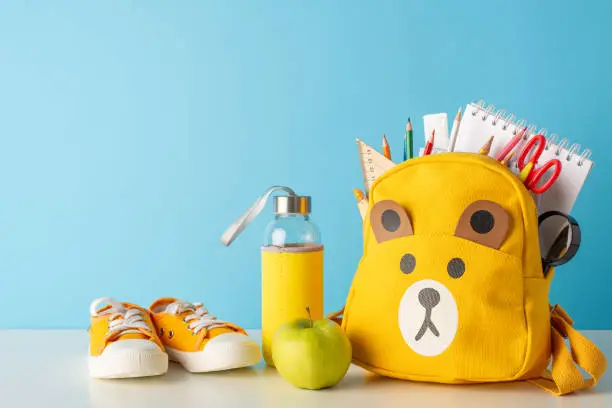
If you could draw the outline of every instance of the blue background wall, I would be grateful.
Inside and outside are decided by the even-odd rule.
[[[341,307],[361,252],[360,222],[351,188],[362,186],[354,139],[358,136],[377,147],[384,131],[397,155],[407,115],[413,117],[419,147],[422,143],[422,114],[445,111],[451,118],[458,106],[481,98],[591,148],[596,165],[573,211],[583,227],[583,246],[573,262],[557,272],[550,298],[568,308],[581,328],[612,328],[612,314],[599,312],[612,307],[609,259],[612,157],[609,126],[612,99],[611,2],[513,1],[435,2],[431,1],[333,2],[236,1],[230,2],[140,2],[120,1],[88,2],[58,0],[53,2],[3,2],[0,8],[0,282],[0,328],[70,328],[87,326],[89,301],[104,295],[147,305],[159,295],[204,301],[216,315],[249,327],[260,326],[259,245],[268,216],[262,216],[228,249],[219,244],[220,233],[268,186],[282,183],[314,198],[314,217],[321,226],[326,247],[326,311]]]

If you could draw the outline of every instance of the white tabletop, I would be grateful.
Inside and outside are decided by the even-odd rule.
[[[299,390],[283,380],[275,370],[267,367],[262,363],[252,368],[217,373],[191,374],[172,362],[167,375],[150,378],[114,380],[94,380],[89,378],[87,366],[88,334],[84,331],[0,331],[0,407],[59,407],[63,408],[106,407],[152,408],[225,407],[350,407],[367,406],[377,408],[424,407],[470,407],[484,406],[493,408],[514,407],[601,407],[612,406],[612,382],[609,375],[605,376],[596,389],[564,397],[556,397],[528,383],[477,385],[443,385],[408,382],[379,377],[354,366],[351,367],[346,377],[334,388],[318,391]],[[612,331],[591,331],[586,333],[608,356],[612,356]],[[259,331],[251,331],[251,335],[259,341]]]

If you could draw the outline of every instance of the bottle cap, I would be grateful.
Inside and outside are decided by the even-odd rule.
[[[274,196],[274,213],[279,215],[296,214],[306,215],[310,214],[311,210],[311,196]]]

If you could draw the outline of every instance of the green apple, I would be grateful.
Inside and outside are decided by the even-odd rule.
[[[326,318],[315,321],[311,320],[309,308],[306,308],[309,318],[296,320],[280,327],[275,334],[272,343],[272,356],[274,364],[281,376],[296,387],[315,390],[330,387],[338,383],[345,375],[351,363],[352,351],[350,342],[346,335],[339,325]]]

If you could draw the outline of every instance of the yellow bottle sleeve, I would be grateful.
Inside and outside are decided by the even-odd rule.
[[[264,359],[269,366],[273,366],[271,351],[272,340],[277,329],[284,324],[299,318],[307,318],[306,306],[310,308],[312,320],[321,319],[323,314],[323,246],[317,245],[315,246],[293,246],[281,248],[277,247],[262,247],[262,339]]]

